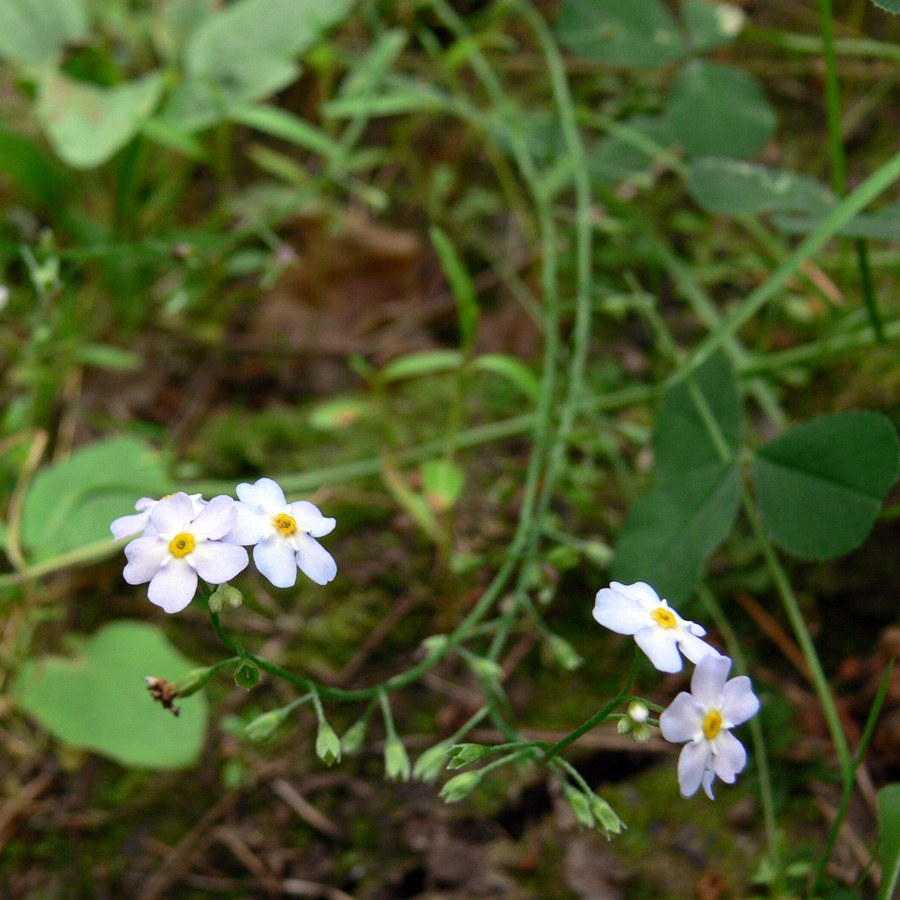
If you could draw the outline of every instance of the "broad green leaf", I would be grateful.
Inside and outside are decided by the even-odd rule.
[[[563,0],[555,25],[558,38],[571,51],[586,57],[611,64],[650,67],[662,65],[678,60],[685,54],[685,47],[676,22],[660,0]]]
[[[778,211],[801,212],[827,210],[834,203],[834,197],[830,190],[811,177],[747,162],[741,160],[708,157],[691,161],[686,176],[687,185],[697,203],[707,211],[718,214],[741,215]]]
[[[836,233],[842,236],[876,240],[900,241],[900,204],[892,204],[872,213],[860,213],[838,229]],[[773,218],[774,224],[783,231],[794,234],[807,234],[819,227],[830,209],[812,214],[779,214]]]
[[[656,419],[654,431],[655,465],[654,473],[658,483],[677,482],[685,473],[695,469],[707,469],[733,459],[740,445],[742,434],[742,413],[737,380],[731,367],[722,354],[716,354],[695,372],[692,379],[677,385],[666,393]],[[718,445],[710,433],[704,413],[695,396],[695,390],[702,396],[708,413],[720,433],[727,456],[723,458]]]
[[[169,120],[158,117],[151,117],[142,122],[140,131],[143,136],[165,148],[176,151],[191,159],[202,162],[208,159],[207,151],[201,143],[191,135],[190,131]]]
[[[23,504],[21,536],[26,555],[33,562],[49,559],[58,554],[105,540],[112,540],[108,526],[116,517],[134,513],[134,503],[143,496],[159,497],[171,490],[171,485],[165,474],[159,455],[141,442],[132,438],[119,438],[100,442],[78,450],[68,460],[39,470],[29,487]]]
[[[872,0],[875,4],[875,5],[888,12],[895,14],[900,13],[900,0]]]
[[[479,307],[473,282],[453,244],[444,232],[434,225],[430,230],[430,238],[437,252],[444,273],[447,278],[456,301],[460,333],[460,342],[464,352],[469,352],[473,346],[476,335],[479,312]]]
[[[774,134],[777,122],[775,112],[766,99],[757,81],[747,72],[703,60],[694,59],[685,66],[673,84],[666,109],[676,138],[690,157],[714,156],[740,159],[755,156]]]
[[[663,116],[654,116],[639,114],[619,123],[609,129],[609,133],[595,144],[588,154],[587,163],[591,175],[600,182],[606,184],[617,184],[646,172],[655,158],[670,145],[676,143],[669,120]]]
[[[158,103],[163,89],[163,76],[159,73],[150,74],[138,81],[123,83],[109,88],[70,79],[60,71],[48,71],[40,83],[36,108],[37,115],[57,154],[66,163],[76,168],[92,168],[108,160],[135,136]]]
[[[689,35],[691,45],[695,52],[706,52],[734,40],[743,28],[747,16],[740,7],[728,3],[716,2],[709,0],[683,0],[681,14]]]
[[[88,20],[82,0],[0,0],[0,58],[25,65],[38,66],[53,60],[65,44],[82,37],[88,29]]]
[[[882,502],[898,474],[898,437],[890,421],[872,410],[831,414],[813,419],[790,430],[759,450],[753,462],[753,474],[758,498],[766,526],[773,538],[781,547],[801,557],[822,560],[846,554],[861,544],[873,526]]]
[[[463,470],[457,465],[446,460],[430,460],[423,463],[422,468],[423,487],[425,495],[432,508],[437,512],[441,513],[451,509],[460,495],[464,487],[465,477]]]
[[[618,540],[612,570],[614,578],[623,582],[646,581],[672,601],[682,601],[692,593],[707,559],[731,531],[740,500],[741,483],[736,458],[741,439],[742,417],[737,381],[731,367],[720,353],[695,371],[692,379],[667,391],[655,422],[654,441],[656,459],[654,487],[633,505]],[[714,441],[707,423],[719,434]]]
[[[528,399],[537,402],[540,395],[540,381],[530,368],[519,358],[506,354],[487,354],[476,357],[472,362],[473,369],[499,375],[521,390]]]
[[[74,746],[94,751],[128,766],[155,769],[173,769],[189,765],[197,760],[204,742],[208,708],[201,692],[176,703],[181,709],[177,717],[152,700],[143,679],[146,675],[165,679],[171,683],[197,666],[173,648],[157,626],[133,621],[119,621],[106,625],[89,638],[73,657],[47,656],[25,662],[19,671],[12,693],[17,704],[58,738]]]
[[[457,370],[463,363],[463,356],[459,351],[443,350],[433,350],[409,354],[391,361],[380,372],[378,376],[383,382],[388,383],[406,378],[453,371]]]
[[[692,594],[707,560],[730,532],[739,507],[741,486],[739,471],[735,463],[723,463],[685,472],[681,478],[658,484],[633,504],[618,540],[611,578],[626,583],[645,581],[653,586],[660,595],[675,603],[682,602]]]
[[[895,890],[900,879],[900,783],[893,783],[882,788],[877,795],[879,857],[882,867],[882,877],[877,900],[888,900],[896,896]]]

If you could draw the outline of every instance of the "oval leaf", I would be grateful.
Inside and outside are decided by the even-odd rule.
[[[674,19],[663,4],[657,0],[564,0],[555,23],[556,32],[561,42],[570,50],[585,57],[617,65],[652,67],[672,62],[681,58],[685,52],[683,40]]]
[[[81,0],[0,0],[0,58],[26,65],[38,66],[51,61],[66,44],[81,37],[87,30],[88,25],[86,13]]]
[[[687,64],[675,80],[668,100],[667,111],[675,136],[690,157],[710,156],[742,159],[757,154],[775,132],[777,120],[757,81],[749,73],[703,60],[694,60]]]
[[[712,2],[708,0],[684,0],[681,12],[690,37],[691,46],[695,52],[706,52],[735,39],[742,29],[746,21],[746,15],[741,8],[728,3]]]
[[[898,470],[898,437],[890,421],[877,412],[859,411],[826,415],[797,426],[764,447],[757,453],[753,463],[753,473],[758,497],[765,523],[773,539],[784,549],[801,557],[822,560],[846,554],[861,544],[873,526],[882,502],[896,478]]]
[[[177,717],[154,702],[143,679],[148,675],[174,681],[197,666],[172,647],[158,628],[141,622],[121,621],[108,624],[84,642],[80,652],[71,658],[48,656],[22,664],[12,693],[18,705],[60,739],[75,746],[91,750],[126,765],[154,769],[172,769],[190,765],[198,758],[204,742],[207,717],[207,704],[201,692],[176,702],[181,711]]]
[[[773,211],[804,212],[827,210],[834,202],[834,196],[830,190],[813,178],[740,160],[708,157],[690,162],[685,180],[696,202],[707,211],[716,214],[740,215],[755,214]]]

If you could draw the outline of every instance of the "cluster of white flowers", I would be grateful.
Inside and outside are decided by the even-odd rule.
[[[682,796],[690,797],[702,786],[709,797],[713,800],[712,786],[716,776],[728,783],[733,783],[746,764],[746,750],[730,731],[756,714],[760,705],[747,675],[727,680],[732,662],[703,640],[705,629],[680,617],[647,583],[639,582],[629,585],[613,582],[609,588],[601,589],[596,596],[593,616],[601,624],[619,633],[631,635],[658,670],[671,673],[682,669],[681,653],[696,665],[689,692],[680,692],[658,720],[663,736],[669,741],[685,744],[678,760],[678,779]]]
[[[333,531],[336,519],[323,516],[316,506],[306,501],[288,503],[280,486],[273,479],[263,478],[252,484],[239,484],[236,489],[238,501],[222,494],[206,502],[200,495],[179,492],[159,500],[143,497],[134,505],[138,513],[117,518],[110,526],[114,538],[138,537],[124,547],[128,561],[123,573],[126,581],[134,585],[149,582],[148,599],[169,613],[180,612],[195,596],[199,577],[212,586],[226,583],[249,565],[247,546],[253,546],[253,561],[260,572],[278,588],[295,585],[298,569],[322,586],[336,577],[335,559],[315,540]]]

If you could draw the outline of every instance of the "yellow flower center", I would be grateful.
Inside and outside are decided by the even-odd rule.
[[[657,607],[651,614],[652,617],[660,627],[667,629],[673,629],[677,627],[677,620],[675,614],[670,610],[664,607]]]
[[[297,531],[297,524],[295,518],[285,513],[276,515],[273,521],[275,527],[280,534],[287,537],[294,535]]]
[[[720,733],[722,726],[722,715],[717,711],[710,711],[703,720],[702,727],[704,735],[707,740],[712,740]]]
[[[189,533],[179,533],[170,541],[169,548],[170,553],[177,558],[182,558],[191,553],[195,548],[195,541],[193,535]]]

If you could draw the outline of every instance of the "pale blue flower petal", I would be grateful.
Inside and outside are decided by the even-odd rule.
[[[253,484],[242,483],[237,486],[236,491],[239,499],[249,505],[261,507],[267,512],[275,513],[282,512],[288,506],[283,492],[279,485],[274,480],[267,478],[261,478]]]
[[[130,515],[123,516],[116,519],[110,524],[110,529],[114,539],[118,540],[125,537],[139,534],[144,531],[150,521],[150,513],[145,511]]]
[[[148,590],[148,597],[151,602],[159,606],[167,613],[176,613],[188,606],[195,595],[198,581],[197,571],[184,558],[180,559],[170,556],[168,561],[162,566],[150,582]]]
[[[169,497],[164,498],[154,505],[150,514],[151,521],[156,530],[162,537],[171,538],[177,534],[186,532],[194,517],[193,506],[192,502],[186,493],[179,492]]]
[[[746,751],[740,741],[729,731],[723,729],[715,739],[715,751],[712,762],[715,774],[725,782],[730,784],[734,782],[738,773],[742,771],[747,761]]]
[[[151,536],[147,535],[139,538],[126,545],[125,552],[128,562],[124,569],[123,574],[125,581],[133,585],[140,584],[150,581],[158,571],[166,558],[170,556],[168,549],[168,543],[157,536]]]
[[[190,556],[190,561],[201,578],[210,584],[221,584],[232,579],[248,565],[249,559],[247,552],[242,546],[214,541],[207,541],[197,544]]]
[[[647,625],[636,632],[634,636],[636,642],[657,669],[663,672],[672,673],[680,671],[682,667],[682,659],[676,644],[676,634],[674,630],[661,627],[651,620],[651,624]]]
[[[697,740],[703,736],[702,725],[704,710],[691,694],[684,692],[680,692],[669,706],[660,716],[660,727],[663,737],[670,742],[677,743]]]
[[[641,628],[647,626],[650,621],[646,611],[636,598],[632,597],[625,586],[613,583],[614,587],[601,589],[596,596],[593,611],[593,616],[598,623],[620,634],[632,635]]]
[[[297,564],[294,551],[288,542],[278,533],[260,541],[253,550],[253,558],[257,568],[276,587],[291,587],[296,583],[297,571]]]
[[[711,768],[707,768],[704,772],[702,778],[702,783],[704,791],[711,800],[715,800],[712,788],[713,783],[715,779],[715,771]]]
[[[236,518],[236,511],[234,507],[234,501],[231,497],[220,495],[212,499],[197,515],[191,524],[190,531],[195,537],[201,540],[219,540],[232,529]]]
[[[290,515],[295,519],[299,529],[314,537],[319,537],[329,534],[334,528],[337,521],[333,518],[323,516],[320,510],[315,505],[308,501],[298,501],[290,504],[289,509]]]
[[[760,705],[759,700],[753,692],[751,680],[746,676],[739,676],[725,683],[723,691],[724,702],[721,711],[726,727],[730,728],[746,721],[758,712]]]
[[[296,561],[301,571],[317,584],[325,585],[335,578],[337,567],[332,555],[314,539],[308,535],[297,534],[296,539],[298,550],[296,556]]]
[[[707,655],[698,660],[691,682],[691,692],[696,700],[708,710],[719,710],[723,701],[723,690],[728,673],[731,666],[731,660],[727,657],[719,655]]]
[[[687,628],[679,629],[678,640],[678,645],[681,651],[687,659],[696,664],[706,655],[720,656],[721,655],[718,651]]]
[[[704,740],[688,743],[684,746],[679,757],[678,766],[678,777],[679,785],[682,796],[691,797],[699,788],[711,754],[709,743]]]
[[[638,604],[645,609],[651,611],[662,604],[662,600],[657,593],[649,584],[642,582],[637,582],[630,585],[625,585],[621,583],[611,582],[611,588],[620,594],[626,595],[634,602]]]
[[[236,515],[235,522],[231,530],[222,539],[230,543],[246,545],[256,544],[269,530],[271,522],[271,516],[263,512],[257,507],[238,501],[233,504]]]

